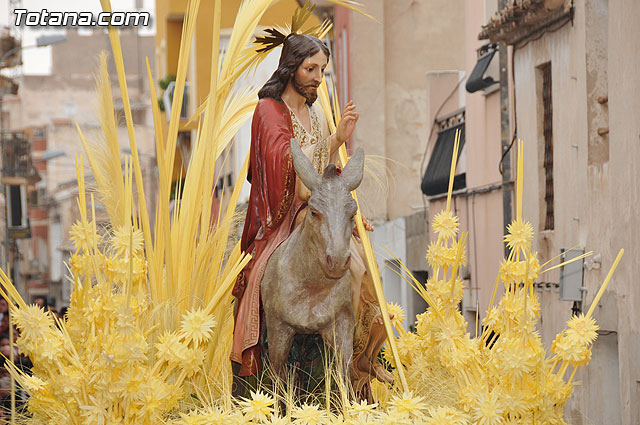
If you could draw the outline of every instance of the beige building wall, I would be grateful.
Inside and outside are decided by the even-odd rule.
[[[640,105],[640,69],[636,52],[640,51],[640,30],[637,25],[640,7],[636,1],[610,2],[604,0],[576,2],[573,23],[517,49],[515,55],[516,106],[519,136],[525,141],[525,179],[524,214],[538,232],[534,246],[543,262],[560,253],[560,249],[578,246],[596,254],[585,263],[582,311],[589,307],[620,249],[625,248],[625,254],[607,291],[593,313],[601,329],[593,350],[593,361],[576,376],[584,384],[577,387],[566,411],[568,422],[574,424],[634,424],[640,422],[640,363],[637,354],[640,349],[639,320],[640,291],[636,283],[640,270],[637,260],[640,237],[637,209],[638,201],[640,121],[636,118]],[[541,82],[538,66],[550,61],[552,70],[553,122],[554,230],[543,230],[545,209],[544,188]],[[548,346],[571,315],[572,302],[559,300],[557,289],[540,291],[542,338]],[[541,276],[540,281],[559,282],[559,274],[557,270]]]
[[[640,16],[640,3],[632,0],[609,1],[608,36],[608,97],[610,140],[609,193],[611,197],[605,226],[596,217],[592,222],[594,240],[598,238],[597,250],[602,252],[603,266],[600,278],[605,273],[619,248],[625,248],[626,253],[612,283],[611,292],[617,308],[620,373],[620,388],[622,416],[622,423],[640,423],[640,334],[640,314],[637,309],[640,304],[640,290],[637,282],[640,271],[638,256],[640,248],[640,224],[636,207],[640,204],[640,171],[638,161],[640,157],[640,121],[637,116],[640,109],[640,67],[637,59],[640,48],[640,29],[637,24]],[[591,199],[602,196],[596,167],[590,167],[587,178],[590,184]],[[595,295],[592,290],[588,295],[589,301]]]
[[[378,0],[367,3],[367,11],[376,18],[377,22],[355,13],[351,13],[350,52],[351,93],[360,115],[352,140],[352,147],[363,146],[368,157],[377,157],[382,160],[382,165],[386,165],[384,158],[388,157],[386,142],[386,96],[385,83],[386,79],[385,66],[385,50],[384,33],[385,24],[384,1]],[[387,204],[385,200],[386,195],[370,176],[366,176],[358,191],[359,200],[363,213],[374,222],[379,222],[387,219]],[[374,170],[383,176],[386,181],[386,168]]]
[[[435,72],[428,75],[429,122],[463,108],[465,112],[465,145],[459,159],[456,174],[466,173],[466,188],[455,192],[452,201],[452,208],[460,219],[460,233],[468,233],[467,252],[467,263],[463,273],[465,280],[465,295],[462,306],[464,315],[468,322],[470,333],[475,331],[476,317],[482,319],[487,309],[500,262],[504,252],[503,236],[504,232],[502,194],[502,176],[498,170],[501,156],[500,109],[500,92],[497,84],[475,93],[466,93],[465,84],[477,61],[477,48],[486,43],[476,38],[481,26],[495,9],[489,1],[481,2],[470,0],[464,3],[465,14],[464,45],[461,49],[464,53],[464,72]],[[429,220],[430,224],[435,215],[445,208],[447,198],[445,194],[429,198]],[[437,130],[429,141],[431,151],[436,144]],[[493,58],[494,64],[498,63],[498,53]],[[463,75],[465,79],[457,85]],[[435,240],[433,233],[430,239]]]
[[[524,140],[524,151],[525,159],[523,216],[532,223],[536,233],[534,245],[542,264],[559,254],[561,248],[570,248],[576,245],[587,250],[598,249],[587,242],[589,205],[587,201],[587,188],[580,180],[586,176],[587,132],[584,60],[585,53],[584,9],[576,12],[576,27],[565,26],[555,33],[549,34],[515,52],[514,69],[517,104],[518,136]],[[544,230],[546,205],[544,200],[545,192],[543,116],[541,96],[542,82],[538,66],[551,62],[552,82],[553,133],[554,230]],[[540,326],[543,342],[549,348],[554,337],[566,327],[566,322],[571,316],[572,301],[561,301],[557,290],[547,287],[538,293],[541,305]],[[572,423],[580,423],[590,415],[579,402],[581,392],[588,392],[589,383],[585,381],[586,388],[579,388],[567,406],[566,415]],[[587,298],[595,294],[600,271],[585,272],[585,283],[589,291]],[[542,282],[559,282],[560,272],[556,270],[539,276]]]
[[[419,279],[425,280],[427,268],[425,257],[428,240],[428,216],[420,187],[422,177],[421,166],[436,109],[462,76],[460,72],[464,67],[464,16],[458,12],[465,6],[463,0],[418,2],[406,0],[390,1],[374,0],[366,3],[366,8],[376,21],[352,12],[349,17],[349,54],[350,92],[360,114],[360,118],[351,141],[353,149],[363,147],[368,157],[367,166],[369,172],[357,193],[364,215],[373,221],[377,229],[372,235],[387,301],[401,303],[407,314],[406,328],[413,323],[416,314],[424,311],[426,305],[412,289],[390,269],[394,265],[386,248],[390,249]],[[456,95],[451,104],[454,111],[465,101]],[[433,83],[440,80],[447,82],[447,87]]]
[[[476,49],[485,43],[476,39],[481,26],[497,8],[490,1],[482,2],[468,0],[453,2],[372,1],[367,3],[367,9],[379,22],[375,22],[356,14],[351,14],[350,64],[351,74],[351,92],[361,115],[353,140],[354,147],[363,146],[368,155],[387,157],[388,197],[372,179],[365,180],[359,194],[364,213],[378,224],[373,239],[377,248],[379,266],[385,265],[385,252],[381,245],[397,247],[396,254],[414,271],[428,270],[425,258],[431,218],[444,207],[444,199],[436,197],[428,202],[423,198],[420,188],[422,160],[426,149],[425,169],[437,138],[437,130],[430,135],[433,120],[466,107],[466,143],[459,162],[458,172],[467,172],[467,190],[457,194],[453,203],[461,222],[460,231],[470,233],[467,249],[468,263],[465,272],[467,288],[463,307],[471,329],[475,328],[476,302],[480,304],[480,318],[486,310],[499,265],[504,255],[501,175],[498,170],[501,153],[500,114],[500,95],[494,88],[474,94],[466,93],[462,78],[469,75],[476,63]],[[419,312],[403,289],[394,287],[395,281],[387,279],[384,288],[389,300],[406,302],[410,321],[412,313]],[[423,209],[428,203],[428,213]]]
[[[465,196],[465,209],[461,214],[466,216],[467,226],[460,229],[469,233],[468,250],[469,290],[472,296],[466,298],[474,304],[478,302],[479,310],[478,315],[481,320],[488,308],[499,265],[503,258],[504,250],[503,236],[505,232],[503,216],[503,195],[502,176],[499,170],[502,153],[501,144],[500,98],[499,85],[497,84],[474,93],[467,93],[463,84],[461,88],[466,94],[465,139],[467,192]],[[481,27],[496,9],[497,2],[490,0],[479,1],[467,0],[465,4],[466,23],[465,28],[465,73],[468,79],[477,62],[477,49],[487,42],[478,40],[477,35]],[[488,72],[497,71],[500,53],[496,53]],[[476,306],[467,304],[463,307],[471,309]],[[499,76],[495,73],[494,78],[499,81]]]
[[[386,221],[416,213],[415,207],[424,205],[420,189],[420,167],[431,124],[428,118],[426,72],[464,69],[464,16],[458,12],[464,8],[463,0],[437,0],[426,2],[403,0],[391,1],[375,0],[366,3],[367,11],[374,16],[377,22],[355,13],[351,13],[350,52],[351,93],[361,116],[352,141],[354,147],[363,146],[368,155],[377,155],[387,158],[386,164],[389,189],[387,198],[373,183],[365,183],[361,190],[365,214],[377,221]]]

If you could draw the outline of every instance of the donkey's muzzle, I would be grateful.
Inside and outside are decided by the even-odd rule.
[[[339,257],[335,257],[329,254],[326,257],[326,273],[328,277],[333,278],[338,278],[343,277],[350,265],[351,259],[351,255],[349,252],[345,257],[341,258]]]

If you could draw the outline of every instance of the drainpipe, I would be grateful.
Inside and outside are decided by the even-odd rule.
[[[509,109],[508,76],[508,50],[507,45],[503,42],[499,42],[499,49],[500,87],[501,130],[501,152],[503,154],[509,150],[510,140]],[[502,175],[503,215],[503,232],[506,231],[506,226],[512,222],[512,194],[513,186],[511,183],[511,169],[510,152],[503,157],[502,166]],[[501,10],[505,8],[507,4],[507,0],[498,0],[498,9]],[[509,254],[507,246],[505,244],[505,257]]]

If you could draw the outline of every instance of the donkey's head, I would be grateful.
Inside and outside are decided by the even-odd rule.
[[[296,174],[312,193],[308,203],[308,211],[304,222],[305,230],[311,230],[306,234],[310,235],[309,245],[320,257],[320,265],[327,278],[336,279],[343,277],[350,265],[350,239],[353,229],[353,222],[357,209],[356,203],[350,193],[360,185],[363,176],[364,162],[364,151],[360,147],[349,161],[339,176],[335,164],[328,165],[322,175],[318,174],[309,159],[305,156],[296,140],[291,138],[292,157]]]

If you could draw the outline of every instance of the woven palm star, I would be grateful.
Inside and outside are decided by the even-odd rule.
[[[326,411],[322,410],[321,411],[317,405],[310,405],[306,403],[299,407],[294,407],[292,412],[292,416],[297,420],[293,423],[303,425],[314,425],[323,423],[327,416]]]
[[[77,252],[80,250],[87,251],[92,248],[96,247],[99,241],[99,235],[95,232],[91,223],[85,223],[78,221],[72,225],[70,233],[70,238]]]
[[[404,321],[405,317],[405,313],[403,309],[399,304],[395,303],[388,303],[387,308],[390,315],[393,315],[393,318],[391,319],[393,326],[397,328],[397,327],[401,326]]]
[[[273,413],[273,409],[274,399],[259,390],[255,392],[251,391],[251,399],[246,398],[239,402],[239,403],[246,418],[262,422],[266,421],[269,416]]]
[[[533,234],[533,227],[530,223],[518,218],[509,225],[507,226],[508,234],[503,237],[508,246],[511,250],[525,252],[531,245]]]
[[[433,227],[435,231],[438,235],[442,236],[446,239],[451,239],[455,237],[458,233],[459,221],[458,217],[454,216],[452,212],[448,210],[444,210],[435,216],[433,220]]]
[[[389,403],[390,407],[390,413],[397,413],[401,416],[406,416],[417,417],[421,416],[423,411],[427,408],[427,404],[425,403],[423,398],[419,396],[415,396],[411,393],[406,393],[401,397],[394,396],[393,400]]]
[[[143,250],[143,236],[142,231],[138,229],[134,229],[129,225],[125,225],[119,227],[114,233],[111,243],[116,252],[126,258],[130,257],[130,249],[134,255],[139,255]]]
[[[469,422],[467,416],[462,412],[452,407],[444,407],[440,406],[442,407],[429,408],[428,412],[431,418],[426,419],[424,423],[430,425],[467,425]]]
[[[579,343],[584,344],[591,344],[597,337],[597,330],[600,328],[596,324],[594,319],[590,317],[585,317],[583,313],[579,315],[574,316],[568,321],[567,325],[569,329],[566,330],[567,337],[574,340]]]
[[[36,305],[30,305],[16,310],[12,319],[14,323],[22,333],[22,336],[27,339],[39,341],[45,340],[51,333],[54,323],[50,314],[43,309]]]
[[[189,312],[184,315],[181,323],[180,332],[187,342],[194,341],[197,345],[206,340],[211,336],[216,325],[216,321],[212,316],[208,314],[202,309],[196,309],[190,312]]]

